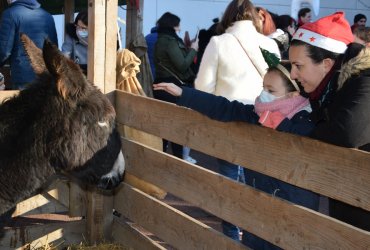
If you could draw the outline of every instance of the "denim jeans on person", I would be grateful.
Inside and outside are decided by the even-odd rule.
[[[220,159],[217,159],[218,164],[219,168],[219,173],[234,180],[239,181],[244,183],[244,179],[243,168],[239,166]],[[228,222],[223,220],[221,223],[223,232],[225,235],[235,240],[239,241],[239,233],[240,231],[238,227]]]

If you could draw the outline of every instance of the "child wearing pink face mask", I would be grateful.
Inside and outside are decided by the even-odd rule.
[[[296,82],[290,79],[289,73],[287,69],[291,66],[279,64],[277,66],[269,68],[264,77],[263,86],[263,90],[260,95],[255,101],[255,105],[246,105],[237,101],[231,101],[221,96],[217,96],[194,89],[187,88],[185,87],[181,88],[171,83],[161,83],[153,85],[155,90],[164,90],[173,95],[179,97],[176,104],[193,109],[213,119],[221,121],[244,121],[249,123],[258,124],[281,131],[302,135],[309,135],[315,125],[310,121],[309,116],[311,109],[308,99],[300,95],[300,90]],[[319,203],[319,195],[308,190],[303,189],[263,174],[245,168],[244,172],[246,184],[260,190],[302,206],[318,211]],[[247,246],[253,249],[279,249],[278,247],[260,238],[245,231],[243,231],[242,243]]]

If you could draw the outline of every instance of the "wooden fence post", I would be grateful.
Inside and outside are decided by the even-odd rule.
[[[118,0],[89,0],[88,5],[89,24],[88,29],[89,29],[88,66],[88,79],[94,83],[104,93],[109,93],[116,89],[116,58],[117,24]],[[92,244],[110,240],[112,233],[111,233],[113,218],[113,198],[102,193],[92,190],[87,192],[87,219],[86,228],[88,241]]]

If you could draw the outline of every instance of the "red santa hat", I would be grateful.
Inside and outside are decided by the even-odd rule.
[[[300,40],[309,44],[315,46],[325,49],[329,51],[341,54],[345,52],[349,43],[353,42],[353,35],[350,26],[348,22],[344,17],[344,12],[337,12],[333,14],[322,18],[314,22],[305,24],[298,29],[293,36],[293,40]]]

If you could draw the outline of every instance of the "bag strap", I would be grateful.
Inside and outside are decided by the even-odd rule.
[[[167,67],[165,66],[160,62],[157,64],[162,67],[164,69],[169,73],[181,83],[181,85],[186,85],[186,83],[181,80],[176,74]]]
[[[252,60],[247,51],[243,46],[239,39],[233,34],[230,35],[233,35],[240,45],[245,53],[252,63],[253,65],[256,69],[262,78],[263,78],[266,72],[263,72],[256,66],[254,61]]]

